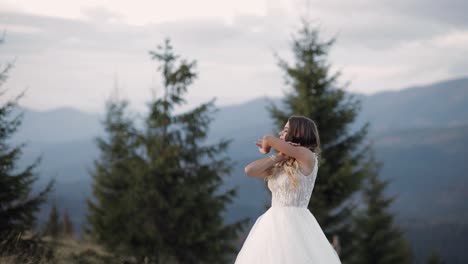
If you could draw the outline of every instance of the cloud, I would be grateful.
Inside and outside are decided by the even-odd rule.
[[[161,91],[159,76],[156,72],[156,64],[149,59],[148,51],[162,43],[165,38],[170,37],[177,53],[188,59],[197,59],[200,76],[188,93],[188,99],[192,106],[217,96],[219,105],[237,103],[261,96],[280,96],[285,88],[273,51],[290,61],[292,56],[289,45],[290,35],[295,33],[299,24],[299,17],[293,17],[291,11],[284,12],[273,5],[265,15],[238,14],[229,21],[222,18],[196,18],[138,25],[126,24],[122,14],[117,14],[102,7],[85,8],[86,19],[69,19],[10,12],[0,13],[0,26],[7,30],[7,43],[1,47],[0,61],[6,61],[13,57],[19,58],[8,82],[9,87],[31,87],[23,103],[34,108],[44,109],[65,105],[91,111],[102,111],[103,102],[109,94],[117,80],[123,91],[139,110],[151,96],[150,88]],[[343,70],[342,81],[351,80],[350,90],[367,93],[388,89],[396,89],[466,74],[466,62],[468,42],[468,30],[460,19],[450,19],[446,16],[431,16],[401,1],[393,3],[360,0],[350,3],[341,1],[311,2],[309,16],[315,19],[321,27],[323,40],[336,35],[337,41],[331,51],[329,59],[333,70]],[[437,5],[432,3],[424,9],[437,11]]]
[[[388,8],[392,8],[396,12],[410,15],[421,20],[432,21],[448,26],[452,26],[459,29],[468,29],[468,18],[466,15],[466,10],[468,10],[468,2],[464,0],[456,0],[438,1],[434,0],[430,1],[422,0],[413,0],[411,1],[399,0],[397,1],[388,1],[387,4]]]
[[[87,7],[82,9],[82,14],[84,14],[85,18],[89,20],[93,21],[97,23],[113,23],[117,22],[118,23],[124,21],[124,15],[113,12],[103,7],[99,6],[94,6],[92,7]]]
[[[269,33],[274,24],[264,23],[261,18],[253,16],[244,16],[236,18],[235,23],[230,25],[221,19],[199,19],[191,21],[150,24],[143,26],[134,26],[116,22],[103,22],[99,19],[81,20],[66,19],[13,13],[3,13],[1,22],[9,32],[7,42],[2,48],[6,53],[19,58],[8,84],[17,87],[30,87],[25,102],[41,109],[49,106],[62,104],[79,106],[90,111],[101,111],[102,102],[110,92],[116,77],[130,97],[141,108],[151,95],[150,88],[156,89],[160,88],[160,80],[155,72],[156,66],[149,58],[148,51],[155,48],[167,37],[171,38],[176,51],[189,59],[199,60],[200,77],[189,94],[189,100],[195,103],[208,100],[217,95],[221,104],[240,102],[259,95],[280,95],[272,87],[275,81],[278,87],[281,83],[272,53],[280,37]],[[17,27],[31,27],[35,32],[16,30]],[[257,93],[247,92],[254,87]],[[115,17],[107,14],[103,17]]]
[[[405,41],[420,40],[427,40],[444,33],[447,29],[458,29],[463,30],[468,29],[468,18],[463,10],[468,10],[468,1],[461,0],[435,1],[411,0],[379,1],[364,0],[348,1],[331,0],[327,1],[301,1],[297,2],[297,6],[308,7],[308,16],[318,21],[331,35],[338,34],[339,41],[348,45],[363,45],[375,49],[391,49]]]

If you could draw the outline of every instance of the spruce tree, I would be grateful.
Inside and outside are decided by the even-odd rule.
[[[51,208],[47,222],[45,223],[44,234],[44,235],[49,236],[53,238],[57,238],[62,232],[62,225],[60,219],[59,211],[55,202],[54,202]]]
[[[394,222],[393,216],[388,209],[395,198],[386,198],[384,194],[385,189],[390,181],[383,181],[379,179],[378,174],[380,170],[381,164],[375,161],[374,154],[371,152],[370,161],[368,164],[368,174],[362,194],[365,207],[364,211],[356,216],[357,231],[356,242],[357,245],[351,263],[362,264],[375,264],[412,263],[412,257],[409,245],[401,232]]]
[[[64,236],[71,238],[73,237],[74,233],[73,223],[70,217],[67,209],[65,209],[63,216],[63,225],[62,223],[63,228],[63,232]]]
[[[128,114],[128,102],[116,96],[109,99],[106,104],[106,114],[104,120],[102,121],[107,137],[97,137],[96,143],[100,151],[100,155],[98,159],[94,161],[94,166],[90,173],[93,179],[93,198],[88,200],[87,223],[85,230],[86,234],[97,242],[105,245],[112,250],[119,252],[124,250],[125,246],[132,243],[127,233],[128,222],[132,219],[132,211],[136,208],[133,199],[132,186],[137,180],[133,161],[137,151],[136,138],[136,132],[134,122],[134,117]]]
[[[91,231],[99,234],[101,240],[111,247],[119,242],[121,251],[142,259],[146,257],[157,263],[229,263],[237,250],[236,239],[248,221],[244,220],[229,224],[225,223],[223,218],[226,207],[232,200],[236,193],[235,188],[221,191],[222,179],[232,171],[232,161],[224,155],[231,141],[225,140],[210,144],[205,141],[215,108],[213,100],[198,106],[184,113],[176,114],[175,109],[186,103],[184,95],[197,76],[195,71],[196,63],[180,59],[173,51],[169,41],[150,53],[151,57],[160,63],[159,70],[162,74],[164,93],[148,103],[149,110],[142,129],[130,134],[136,137],[137,146],[130,146],[129,154],[120,158],[124,164],[114,172],[108,170],[104,173],[95,173],[95,192],[96,203],[91,207],[90,218]],[[117,156],[109,149],[107,156],[111,165],[117,162]],[[109,232],[108,225],[120,226],[113,233]],[[115,217],[120,212],[124,211],[122,220]],[[96,213],[108,216],[95,218]],[[108,196],[118,192],[120,197]],[[114,181],[126,183],[118,186]],[[107,206],[103,206],[101,201],[106,201]],[[96,192],[101,187],[103,192]],[[105,189],[102,187],[105,178]],[[118,237],[122,238],[118,241],[114,241]]]
[[[46,201],[48,192],[52,189],[53,183],[51,180],[47,186],[35,195],[32,190],[33,184],[37,181],[38,177],[36,170],[40,162],[40,158],[24,168],[18,168],[18,162],[22,154],[25,144],[14,144],[9,141],[16,131],[18,130],[22,120],[23,114],[17,112],[18,108],[18,101],[24,95],[21,94],[12,99],[5,99],[6,90],[0,90],[1,101],[0,108],[0,237],[9,237],[27,230],[31,229],[35,223],[36,216],[35,215],[40,209],[40,205]],[[0,89],[7,79],[9,70],[12,68],[12,64],[8,62],[0,71]],[[0,38],[0,44],[4,41]]]
[[[319,130],[321,145],[320,165],[318,175],[310,203],[309,208],[316,218],[330,241],[333,235],[339,236],[341,247],[340,258],[345,259],[353,253],[352,245],[353,235],[351,216],[352,211],[355,206],[351,198],[361,187],[362,182],[366,174],[364,163],[367,151],[364,140],[367,133],[368,124],[363,125],[356,131],[350,131],[350,125],[355,121],[361,103],[343,89],[338,83],[339,72],[332,73],[327,58],[329,50],[334,43],[334,39],[322,41],[318,30],[305,20],[298,33],[294,35],[291,46],[294,57],[293,66],[285,60],[279,58],[279,66],[284,73],[286,85],[291,87],[286,92],[281,106],[270,104],[269,111],[279,132],[282,128],[290,115],[300,115],[308,117],[315,121]]]

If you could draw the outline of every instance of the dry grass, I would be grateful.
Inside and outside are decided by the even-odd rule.
[[[30,234],[24,234],[15,238],[3,239],[0,242],[0,264],[58,264],[91,264],[122,263],[100,247],[90,242],[83,242],[70,238],[64,238],[38,237]]]
[[[8,240],[0,239],[0,264],[150,264],[155,263],[147,259],[139,261],[134,257],[119,257],[112,254],[100,246],[90,241],[82,241],[67,237],[54,238],[50,237],[41,237],[30,234],[23,234],[19,237],[16,237],[12,240]],[[158,263],[171,264],[178,263],[174,258],[167,256],[163,259]],[[7,251],[1,250],[7,248]]]
[[[0,242],[0,264],[10,264],[17,263],[32,264],[38,263],[36,264],[50,263],[53,256],[53,251],[47,247],[47,245],[36,236],[28,233],[24,234],[12,235],[3,236]]]

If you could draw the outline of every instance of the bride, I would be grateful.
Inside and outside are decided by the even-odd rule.
[[[319,134],[315,124],[310,118],[299,116],[291,116],[280,133],[278,138],[269,135],[264,137],[256,143],[261,153],[266,154],[270,152],[271,148],[276,149],[278,153],[262,159],[256,160],[246,166],[245,170],[246,176],[264,178],[268,183],[268,187],[272,194],[272,203],[270,208],[257,219],[237,256],[235,264],[284,264],[288,263],[301,264],[334,264],[341,263],[337,253],[327,239],[312,213],[307,209],[317,175],[318,167],[318,154],[320,150]]]

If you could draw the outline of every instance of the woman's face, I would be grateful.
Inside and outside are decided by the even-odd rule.
[[[285,138],[289,130],[289,122],[287,122],[284,127],[283,130],[278,133],[280,139],[285,140]]]

